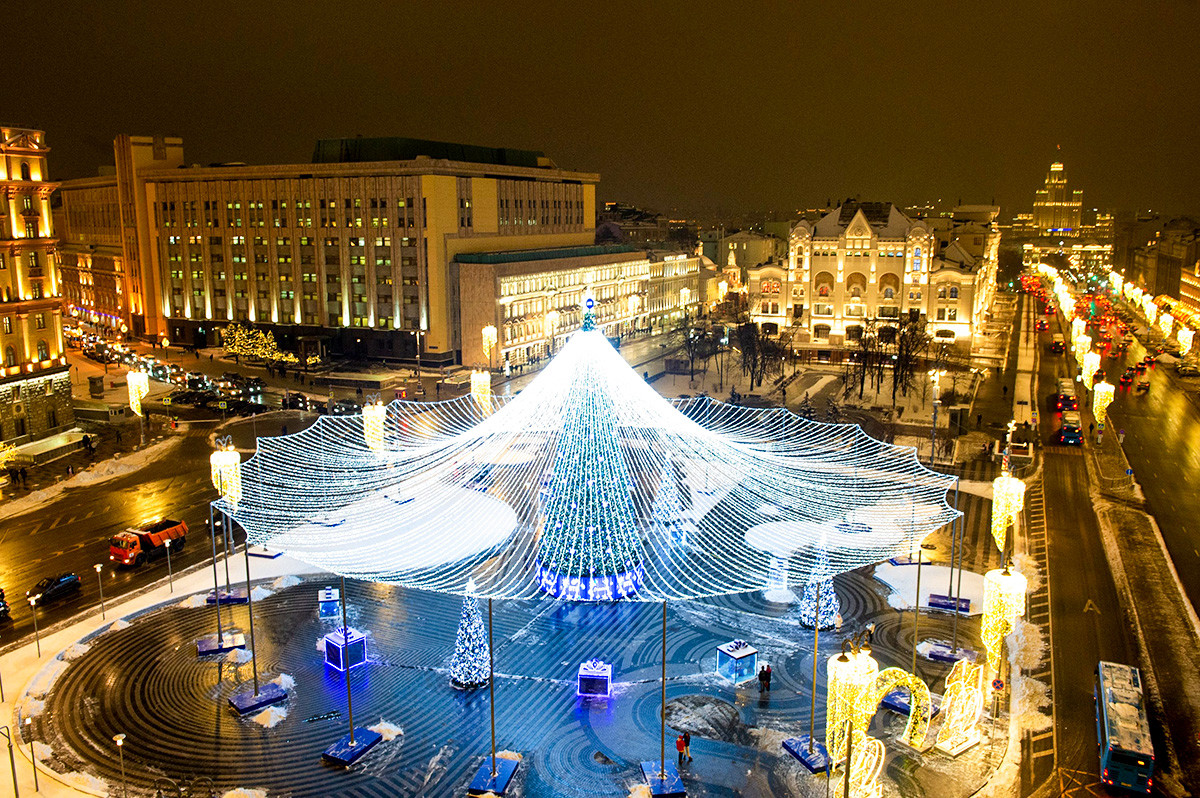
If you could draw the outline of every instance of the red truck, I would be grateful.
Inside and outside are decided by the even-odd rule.
[[[182,549],[185,544],[188,529],[185,522],[167,519],[163,519],[124,530],[114,535],[110,542],[110,559],[118,565],[139,566],[149,560],[164,556],[167,552],[167,540],[176,549]]]

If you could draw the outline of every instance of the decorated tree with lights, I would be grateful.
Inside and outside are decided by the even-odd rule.
[[[680,491],[676,466],[671,459],[664,459],[660,473],[657,491],[651,509],[651,515],[653,526],[670,538],[671,542],[678,544],[688,544],[688,532],[693,527],[690,514],[684,507],[683,497]]]
[[[827,552],[822,551],[810,578],[803,591],[800,601],[800,620],[803,625],[812,626],[815,622],[822,629],[832,628],[836,623],[836,618],[840,612],[840,604],[834,588]]]
[[[613,397],[603,384],[605,376],[593,362],[577,370],[564,402],[563,414],[564,424],[558,436],[546,500],[544,504],[538,556],[541,586],[554,594],[577,599],[617,598],[632,593],[640,581],[641,562],[640,536],[633,503],[631,477],[621,451]],[[590,299],[583,325],[583,334],[596,333]]]
[[[489,658],[487,630],[484,624],[478,601],[474,594],[473,585],[470,585],[464,598],[454,651],[449,668],[451,682],[457,687],[464,689],[476,688],[487,684],[489,677]]]

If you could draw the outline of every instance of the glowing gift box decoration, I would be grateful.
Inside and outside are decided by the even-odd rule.
[[[384,446],[384,437],[386,406],[379,402],[365,404],[362,411],[363,432],[365,444],[374,451],[381,451]]]
[[[366,663],[366,654],[367,642],[364,634],[352,628],[340,628],[325,635],[324,640],[325,663],[339,671],[343,671],[362,665]]]
[[[483,409],[485,413],[490,413],[492,409],[492,383],[490,371],[474,370],[471,374],[470,383],[472,396]]]
[[[335,619],[340,616],[340,589],[331,587],[324,587],[318,593],[318,617],[324,620]]]
[[[577,696],[585,698],[606,698],[611,697],[612,664],[606,663],[598,659],[592,659],[579,665],[577,680]]]
[[[759,651],[744,640],[735,640],[730,642],[717,646],[717,673],[737,684],[757,677],[758,669],[757,655]]]
[[[1013,572],[1010,563],[1002,570],[996,569],[987,572],[984,577],[984,610],[981,636],[988,652],[988,665],[992,673],[997,673],[1001,662],[1001,655],[1004,638],[1012,631],[1015,621],[1025,614],[1025,600],[1028,584],[1026,578],[1018,572]]]

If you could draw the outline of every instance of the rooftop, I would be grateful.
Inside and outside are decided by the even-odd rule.
[[[460,253],[454,258],[461,263],[499,264],[558,259],[641,252],[646,250],[625,244],[609,244],[605,245],[586,245],[556,248],[476,253]]]
[[[356,137],[336,139],[323,139],[316,142],[312,163],[348,163],[415,160],[419,157],[460,162],[533,168],[552,168],[554,164],[540,151],[488,147],[458,143],[399,137],[381,137],[371,138]]]

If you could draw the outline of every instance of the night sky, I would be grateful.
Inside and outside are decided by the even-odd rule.
[[[1200,8],[1196,1],[847,3],[800,0],[773,3],[575,2],[202,2],[55,2],[5,4],[7,81],[0,122],[46,129],[54,178],[87,176],[112,159],[111,140],[116,133],[182,135],[188,162],[307,163],[317,137],[395,135],[544,150],[559,166],[601,173],[600,196],[684,214],[773,210],[788,212],[848,195],[904,203],[926,200],[1000,203],[1006,215],[1029,207],[1059,144],[1069,177],[1091,207],[1200,212],[1200,67],[1195,54]]]

